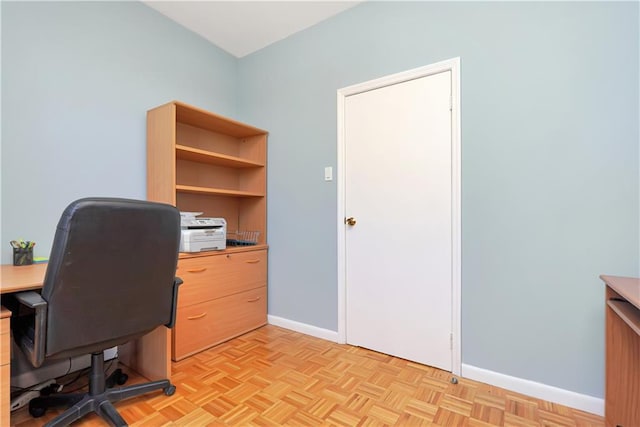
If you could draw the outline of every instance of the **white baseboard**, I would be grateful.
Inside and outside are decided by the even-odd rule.
[[[269,324],[291,330],[315,337],[338,343],[338,334],[337,332],[302,323],[272,315],[268,315],[267,320]]]
[[[598,415],[604,416],[604,399],[590,396],[566,390],[540,383],[487,370],[462,363],[462,377],[489,384],[537,398],[563,405]]]

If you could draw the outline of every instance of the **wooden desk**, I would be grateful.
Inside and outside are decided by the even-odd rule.
[[[11,349],[10,334],[10,320],[11,312],[0,305],[0,426],[10,426],[10,353]],[[0,265],[0,294],[17,292],[41,288],[46,270],[46,264],[34,264],[34,265],[15,267],[12,265]]]
[[[152,332],[139,339],[118,347],[118,352],[120,361],[145,377],[151,380],[170,379],[171,371],[170,330],[162,325]],[[0,265],[0,290],[2,294],[28,290],[41,289],[46,271],[46,264],[35,264],[27,266]]]
[[[605,402],[605,426],[640,427],[640,279],[604,275],[599,277],[606,283],[606,375]]]
[[[16,267],[12,265],[0,265],[0,294],[11,293],[29,290],[40,289],[42,286],[46,270],[46,264],[34,264],[31,265]]]

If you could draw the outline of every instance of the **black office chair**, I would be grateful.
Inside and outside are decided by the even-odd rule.
[[[162,325],[170,328],[174,325],[180,279],[175,277],[180,237],[180,212],[173,206],[151,202],[111,198],[85,198],[71,203],[63,213],[57,228],[41,294],[34,292],[17,293],[17,300],[34,311],[33,316],[27,317],[27,323],[18,322],[13,331],[15,339],[34,367],[38,367],[47,359],[67,358],[91,353],[89,391],[85,394],[57,394],[32,400],[29,407],[32,415],[43,415],[46,406],[72,406],[50,422],[46,426],[67,425],[93,411],[116,427],[128,425],[111,403],[152,391],[163,390],[166,395],[172,395],[176,389],[167,379],[124,387],[108,388],[104,370],[104,350],[142,336]]]

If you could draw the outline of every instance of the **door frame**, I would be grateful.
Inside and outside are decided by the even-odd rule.
[[[452,374],[461,375],[461,137],[460,114],[460,57],[443,61],[339,89],[337,93],[337,234],[338,330],[338,343],[346,343],[346,228],[344,223],[346,202],[346,185],[345,174],[346,170],[345,151],[346,147],[345,132],[345,105],[346,97],[360,93],[451,70],[452,103],[452,127],[451,131],[452,141],[452,208],[451,212],[452,218],[452,336],[451,340],[452,360]]]

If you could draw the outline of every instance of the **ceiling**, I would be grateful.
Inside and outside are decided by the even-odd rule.
[[[254,52],[356,5],[362,0],[326,1],[303,0],[295,1],[246,1],[242,0],[228,1],[200,1],[178,0],[169,1],[155,0],[142,0],[145,4],[192,31],[200,35],[218,47],[239,58]]]

